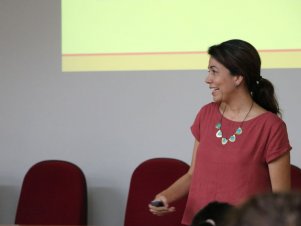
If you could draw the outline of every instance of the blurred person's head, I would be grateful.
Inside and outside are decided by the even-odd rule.
[[[198,211],[194,217],[192,222],[190,226],[219,226],[221,222],[223,222],[225,217],[229,210],[230,210],[234,207],[233,206],[227,203],[221,202],[211,202],[203,208]]]
[[[269,194],[264,194],[253,197],[241,206],[235,209],[232,213],[226,226],[301,226],[301,193],[267,193]]]

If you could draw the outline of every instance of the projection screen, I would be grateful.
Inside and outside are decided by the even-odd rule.
[[[207,68],[208,57],[206,52],[209,46],[234,38],[243,39],[253,44],[258,50],[262,58],[263,68],[301,68],[301,0],[278,0],[270,1],[254,0],[250,1],[232,0],[226,1],[222,0],[61,0],[62,24],[62,71],[74,71],[166,70],[194,70]]]

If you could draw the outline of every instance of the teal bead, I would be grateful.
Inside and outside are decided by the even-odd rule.
[[[216,129],[220,129],[221,127],[221,123],[217,123],[215,127]]]
[[[237,136],[234,135],[230,136],[229,141],[231,142],[235,142],[236,141],[236,137]]]
[[[220,130],[218,130],[216,134],[217,139],[218,138],[221,138],[222,136],[222,131]]]
[[[235,133],[237,135],[243,134],[242,133],[242,128],[240,127],[238,128],[237,129]]]
[[[226,138],[222,138],[221,141],[221,142],[224,146],[228,141]]]

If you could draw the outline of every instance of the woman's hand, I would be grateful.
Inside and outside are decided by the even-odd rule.
[[[149,205],[149,209],[151,213],[158,216],[162,216],[175,211],[175,207],[169,207],[166,197],[162,196],[156,197],[154,201],[161,201],[163,205],[161,206],[157,206],[150,204]]]

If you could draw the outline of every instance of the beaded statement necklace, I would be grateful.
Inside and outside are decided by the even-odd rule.
[[[243,130],[242,129],[243,124],[245,120],[251,111],[254,102],[252,101],[251,107],[250,108],[243,120],[240,124],[238,128],[235,131],[233,135],[231,135],[228,139],[224,137],[223,138],[222,127],[222,121],[224,113],[226,109],[226,105],[222,113],[221,117],[219,121],[216,125],[215,128],[217,129],[216,136],[217,138],[221,138],[221,143],[224,145],[228,143],[228,141],[232,142],[232,143],[236,141],[236,136],[242,134]]]

